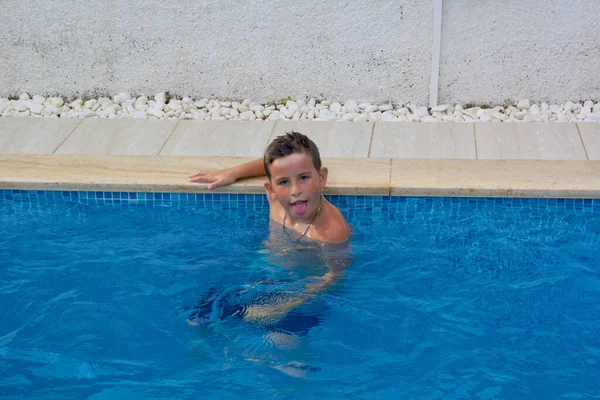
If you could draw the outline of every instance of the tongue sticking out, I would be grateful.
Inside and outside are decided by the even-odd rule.
[[[301,201],[297,202],[292,205],[294,213],[297,215],[302,215],[306,212],[307,206],[307,202],[305,201]]]

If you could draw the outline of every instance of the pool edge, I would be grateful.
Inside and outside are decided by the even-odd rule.
[[[551,198],[600,198],[600,161],[592,160],[579,161],[541,160],[493,160],[324,158],[323,165],[329,168],[328,194],[345,195],[464,197],[528,197]],[[194,171],[228,167],[254,159],[246,157],[135,156],[16,154],[0,154],[0,189],[25,190],[106,191],[189,193],[209,193],[206,184],[195,184],[187,182],[187,176]],[[240,181],[233,185],[211,191],[217,193],[263,194],[264,178],[253,178]]]

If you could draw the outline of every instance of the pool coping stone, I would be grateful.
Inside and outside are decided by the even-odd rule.
[[[600,198],[600,161],[520,160],[413,159],[323,158],[323,165],[330,170],[326,194],[347,195],[472,197],[529,197],[552,198]],[[19,154],[0,154],[0,189],[37,190],[208,193],[207,184],[188,183],[187,176],[195,171],[226,168],[255,159],[251,157],[134,156]],[[214,189],[213,193],[236,193],[263,194],[265,178],[243,179],[230,186]]]

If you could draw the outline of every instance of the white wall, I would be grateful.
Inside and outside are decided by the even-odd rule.
[[[444,0],[439,94],[441,102],[501,102],[506,99],[512,100],[526,98],[542,101],[563,102],[569,100],[600,100],[600,0],[497,0]]]
[[[22,93],[96,96],[126,91],[136,94],[151,94],[162,90],[181,95],[267,101],[289,96],[296,98],[317,97],[339,100],[354,98],[359,100],[427,103],[429,98],[433,20],[433,0],[311,1],[292,1],[195,0],[191,2],[138,0],[71,1],[63,0],[25,2],[5,0],[0,8],[0,96]],[[439,96],[441,102],[497,102],[524,97],[558,102],[591,98],[600,100],[600,5],[598,0],[557,1],[553,0],[444,0]]]

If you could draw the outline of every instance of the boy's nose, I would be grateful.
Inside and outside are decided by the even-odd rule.
[[[292,194],[293,196],[297,196],[301,194],[302,194],[302,190],[299,184],[297,183],[293,183],[292,186]]]

